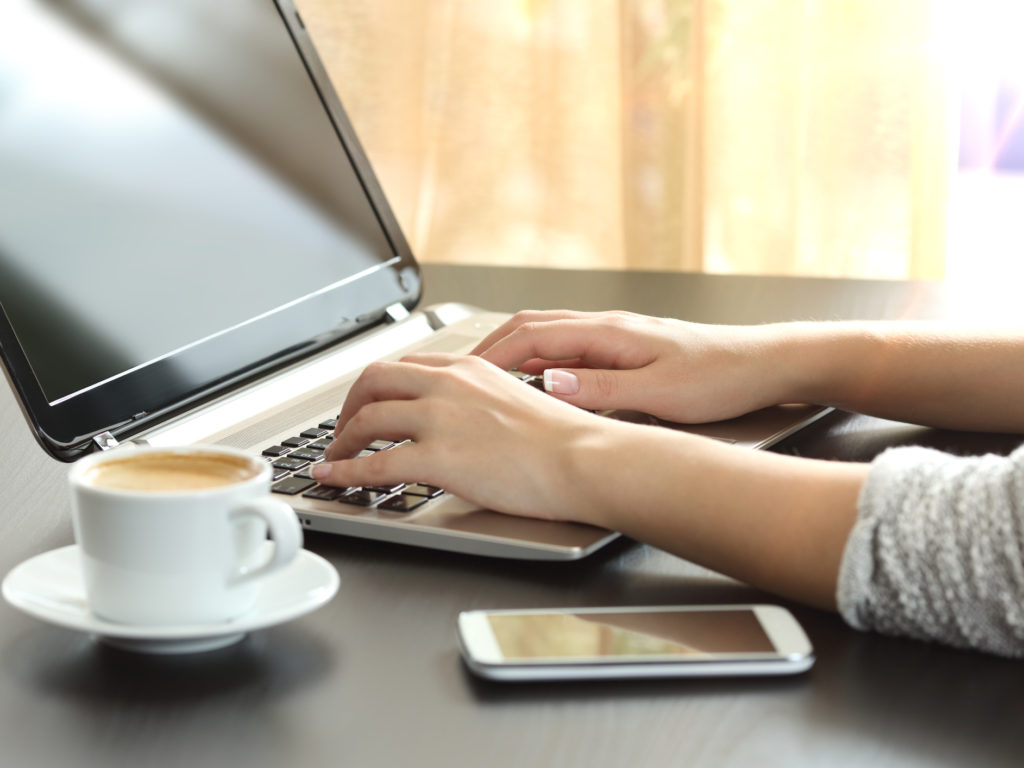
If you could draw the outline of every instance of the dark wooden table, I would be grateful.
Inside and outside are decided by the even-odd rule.
[[[505,685],[477,682],[461,666],[454,639],[454,616],[466,608],[752,601],[770,597],[645,545],[624,541],[586,561],[567,564],[531,564],[448,554],[323,535],[308,535],[307,546],[335,563],[342,577],[341,592],[327,607],[295,622],[253,634],[235,647],[196,656],[156,658],[115,651],[77,633],[48,626],[0,604],[0,765],[16,767],[213,766],[224,768],[351,766],[749,766],[972,766],[1024,764],[1024,732],[1020,727],[1024,664],[853,631],[836,616],[795,606],[819,656],[812,673],[792,679]],[[711,322],[887,317],[940,318],[950,313],[946,289],[939,284],[428,266],[426,302],[457,300],[503,310],[530,307],[620,308]],[[0,571],[72,540],[63,467],[38,450],[8,389],[0,386]],[[922,443],[965,453],[1010,450],[1020,437],[949,433],[836,412],[778,448],[787,452],[846,460],[867,460],[888,445]]]

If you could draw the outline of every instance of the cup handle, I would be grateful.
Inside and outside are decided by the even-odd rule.
[[[302,528],[293,509],[282,501],[270,497],[249,502],[233,512],[233,517],[243,517],[254,516],[262,518],[267,524],[269,536],[273,541],[272,553],[266,562],[254,568],[244,570],[232,578],[231,584],[239,584],[258,579],[290,563],[297,555],[303,544]]]

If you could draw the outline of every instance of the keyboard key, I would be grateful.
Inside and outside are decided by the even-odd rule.
[[[282,441],[282,445],[296,448],[305,445],[310,442],[309,438],[298,436],[294,436]]]
[[[543,391],[543,376],[525,373],[516,369],[512,369],[507,372],[514,377],[527,384]]]
[[[323,452],[312,450],[307,447],[294,451],[289,455],[289,459],[297,459],[312,462],[320,462],[323,458]]]
[[[442,489],[435,486],[419,483],[408,484],[404,490],[404,493],[412,495],[421,496],[428,498],[433,498],[444,493]]]
[[[319,485],[304,493],[302,497],[327,501],[331,501],[335,500],[347,492],[350,489]]]
[[[273,466],[279,469],[284,469],[290,471],[295,471],[301,469],[309,464],[310,462],[306,460],[302,460],[286,457],[273,462]]]
[[[370,490],[377,491],[386,494],[390,494],[395,493],[403,489],[405,485],[404,483],[398,483],[393,485],[387,485],[367,487]]]
[[[382,509],[395,512],[409,512],[426,503],[428,499],[421,496],[407,495],[403,493],[385,500],[378,505],[378,509]]]
[[[276,457],[284,455],[288,453],[290,449],[281,445],[275,445],[267,448],[262,451],[262,456]]]
[[[307,447],[314,450],[324,451],[334,440],[328,439],[320,439],[310,444]]]
[[[319,428],[330,432],[333,432],[337,424],[337,418],[324,420],[318,426]]]
[[[376,440],[366,447],[368,450],[375,451],[385,450],[395,446],[394,442],[387,440]]]
[[[359,488],[336,499],[342,503],[359,505],[360,506],[371,506],[377,502],[387,497],[388,494],[363,488]]]
[[[300,433],[301,437],[307,438],[313,440],[321,438],[329,434],[329,430],[321,428],[311,428],[305,430]]]
[[[272,481],[276,481],[281,479],[289,475],[289,470],[277,468],[272,465],[272,473],[271,477]]]
[[[294,477],[290,477],[275,483],[272,487],[272,491],[278,493],[289,495],[295,495],[301,493],[315,485],[315,481]]]
[[[544,387],[543,378],[542,376],[529,376],[521,380],[526,384],[535,388],[541,391],[545,391]]]

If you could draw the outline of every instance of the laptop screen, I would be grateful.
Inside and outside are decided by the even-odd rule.
[[[224,383],[333,342],[381,318],[388,304],[414,304],[420,290],[415,264],[340,107],[298,26],[305,62],[282,17],[298,22],[293,10],[263,0],[5,0],[0,10],[0,297],[4,318],[3,353],[21,396],[30,400],[40,436],[66,446],[118,425],[137,423]]]

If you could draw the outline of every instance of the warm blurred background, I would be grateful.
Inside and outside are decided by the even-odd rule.
[[[993,218],[987,184],[1000,170],[1021,114],[1008,57],[1021,46],[998,31],[1024,28],[1020,0],[743,0],[300,0],[298,5],[415,251],[423,261],[860,277],[938,279],[976,263],[977,247],[964,245],[965,230]],[[960,147],[961,105],[970,111],[963,124],[972,151]],[[956,203],[966,178],[972,202]],[[985,226],[993,243],[1009,248]]]

